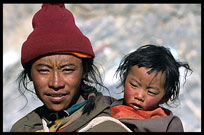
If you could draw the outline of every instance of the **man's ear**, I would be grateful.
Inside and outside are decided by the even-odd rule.
[[[84,64],[83,69],[83,73],[82,78],[86,78],[88,75],[88,73],[87,73],[89,69],[90,68],[88,64]]]
[[[32,81],[31,73],[29,73],[28,76],[29,80]]]
[[[82,76],[82,77],[84,80],[87,76],[87,72],[84,72]]]

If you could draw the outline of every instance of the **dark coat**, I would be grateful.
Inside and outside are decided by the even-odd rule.
[[[98,93],[95,102],[95,106],[92,111],[88,114],[89,113],[84,113],[67,128],[64,129],[60,132],[76,132],[85,127],[92,119],[97,118],[101,116],[107,116],[111,118],[112,118],[111,115],[110,106],[104,102],[104,101],[103,97],[101,93]],[[45,106],[41,106],[31,112],[22,118],[14,124],[11,130],[11,132],[35,132],[38,130],[43,130],[42,117],[47,117],[48,116],[50,112]],[[122,127],[121,126],[122,123],[121,122],[118,124],[110,120],[108,120],[86,130],[88,132],[127,132],[127,130]]]
[[[118,119],[133,131],[136,132],[184,132],[183,126],[181,121],[178,117],[174,115],[169,115],[171,116],[166,116],[162,117],[147,119],[128,119],[122,118],[124,119]],[[123,103],[123,99],[116,100],[116,99],[106,96],[105,99],[106,103],[111,104],[111,107],[118,105],[122,105]]]

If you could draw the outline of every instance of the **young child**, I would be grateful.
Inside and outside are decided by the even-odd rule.
[[[169,50],[163,46],[149,45],[145,45],[136,50],[136,51],[129,54],[123,58],[115,74],[120,76],[121,82],[120,86],[124,86],[124,98],[119,100],[114,101],[111,106],[112,106],[112,117],[118,119],[122,122],[132,130],[136,132],[184,132],[181,120],[176,116],[169,110],[159,106],[167,102],[170,101],[174,102],[179,96],[180,83],[179,79],[180,75],[179,70],[180,67],[184,67],[186,69],[185,76],[185,80],[187,74],[189,70],[192,71],[187,63],[184,63],[176,61]]]

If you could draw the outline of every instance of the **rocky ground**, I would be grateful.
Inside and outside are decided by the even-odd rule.
[[[117,88],[117,80],[113,75],[122,57],[126,54],[136,49],[140,46],[149,43],[169,47],[175,58],[189,63],[194,72],[190,76],[189,75],[184,87],[183,84],[183,79],[181,76],[181,84],[180,105],[176,108],[171,108],[174,114],[180,117],[183,123],[185,132],[201,132],[201,4],[66,4],[66,7],[72,12],[75,17],[76,23],[84,34],[88,36],[91,41],[96,54],[95,63],[99,67],[103,77],[104,83],[110,90],[112,96],[116,98],[122,97],[122,94],[115,94],[121,90]],[[32,110],[42,104],[35,95],[27,93],[27,99],[20,95],[17,89],[17,85],[15,81],[19,73],[22,69],[20,62],[20,53],[22,44],[32,30],[31,22],[33,14],[41,8],[41,4],[3,4],[3,131],[9,131],[13,123]],[[104,95],[108,95],[108,91],[103,91]],[[182,68],[180,73],[183,73]]]

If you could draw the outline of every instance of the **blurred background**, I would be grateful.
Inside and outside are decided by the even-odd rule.
[[[123,88],[117,88],[118,80],[114,75],[122,57],[127,54],[135,50],[139,47],[145,44],[152,44],[161,45],[169,48],[176,59],[182,61],[188,62],[194,72],[187,77],[187,82],[183,86],[183,71],[181,68],[181,84],[180,105],[176,108],[170,108],[176,116],[177,115],[182,120],[185,132],[201,132],[201,4],[66,4],[66,8],[72,12],[75,18],[76,23],[81,30],[90,40],[96,54],[95,63],[99,68],[105,84],[111,91],[102,91],[104,95],[109,95],[109,92],[115,98],[121,98],[124,93],[119,93]],[[34,109],[42,104],[34,94],[26,93],[27,101],[18,91],[16,80],[17,76],[22,70],[20,59],[21,46],[33,29],[32,28],[32,17],[41,8],[41,4],[3,4],[3,132],[9,132],[13,124],[19,119]]]

